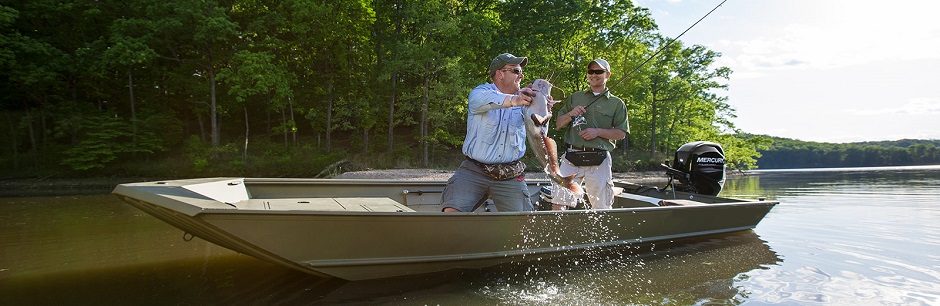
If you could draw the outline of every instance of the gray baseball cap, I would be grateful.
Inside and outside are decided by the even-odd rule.
[[[588,66],[590,66],[590,63],[596,63],[600,66],[605,70],[609,72],[611,71],[610,65],[609,64],[606,60],[599,58],[598,58],[589,63]]]
[[[504,53],[494,58],[489,67],[489,75],[492,77],[496,70],[500,69],[506,65],[517,64],[523,67],[527,64],[527,57],[517,57],[509,53]]]

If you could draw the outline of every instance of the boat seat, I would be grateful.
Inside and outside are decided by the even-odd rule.
[[[649,206],[657,206],[662,199],[653,197],[639,195],[635,194],[627,193],[620,193],[614,197],[619,198],[627,199],[634,202],[648,203]]]
[[[235,206],[240,209],[274,210],[293,211],[299,210],[310,211],[350,211],[373,212],[414,212],[414,210],[391,199],[386,197],[337,197],[335,198],[298,198],[276,199],[252,199],[235,203]]]
[[[658,203],[659,206],[685,206],[700,205],[704,205],[705,203],[694,201],[688,200],[677,199],[673,200],[663,200]]]
[[[662,199],[654,197],[645,196],[628,193],[623,193],[616,196],[616,197],[626,199],[633,202],[638,202],[650,204],[650,206],[683,206],[702,205],[706,203],[689,200],[681,199]]]

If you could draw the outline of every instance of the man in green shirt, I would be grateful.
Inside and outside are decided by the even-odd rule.
[[[556,118],[556,130],[571,125],[565,134],[566,150],[560,166],[560,175],[565,176],[575,174],[575,182],[583,182],[588,199],[593,209],[610,209],[613,203],[613,188],[610,151],[614,149],[616,141],[624,139],[629,132],[629,126],[626,106],[623,100],[611,94],[606,85],[611,75],[610,64],[602,58],[590,62],[587,68],[587,80],[590,86],[588,90],[573,93],[559,111],[561,115]],[[553,210],[563,210],[577,205],[579,197],[568,189],[555,185],[552,190]]]

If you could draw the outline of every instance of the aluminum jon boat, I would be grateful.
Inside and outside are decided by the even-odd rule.
[[[509,262],[579,254],[590,249],[652,242],[749,230],[755,227],[778,202],[731,199],[667,188],[659,188],[614,181],[618,194],[612,209],[589,210],[511,212],[488,211],[484,206],[474,212],[444,213],[439,211],[440,196],[446,182],[436,181],[240,178],[205,178],[120,184],[112,192],[126,202],[192,235],[229,249],[273,263],[320,276],[359,280],[436,272],[464,268],[481,268]],[[548,185],[548,181],[528,181],[534,202]]]

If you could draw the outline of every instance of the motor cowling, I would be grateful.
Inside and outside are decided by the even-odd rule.
[[[719,144],[705,141],[697,141],[684,144],[677,149],[672,165],[674,169],[685,174],[683,178],[680,178],[676,188],[695,193],[714,196],[719,194],[723,186],[725,179],[725,158],[722,147]]]

